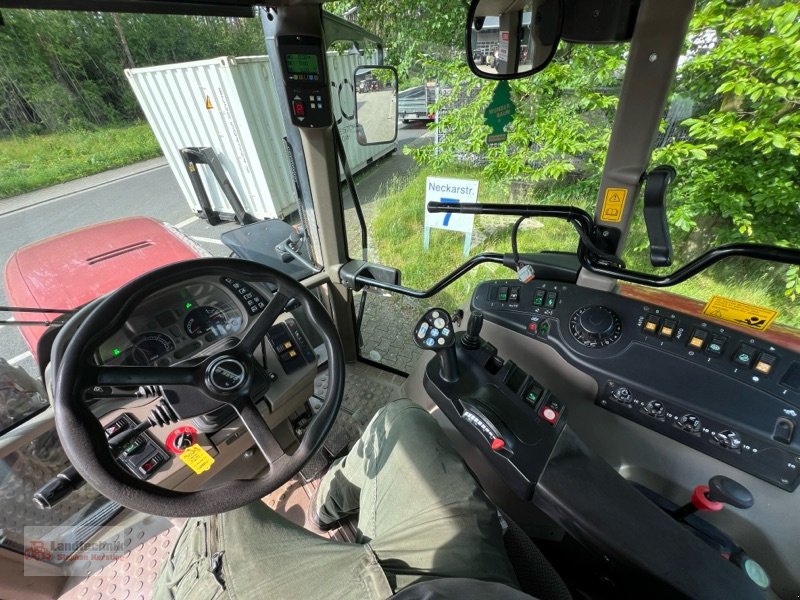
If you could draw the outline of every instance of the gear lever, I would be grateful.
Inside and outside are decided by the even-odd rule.
[[[457,363],[457,357],[455,349],[455,336],[450,315],[442,308],[432,308],[426,312],[416,325],[413,332],[413,339],[417,346],[426,350],[433,350],[440,359],[440,376],[446,381],[451,383],[457,381],[459,377]]]
[[[471,312],[468,322],[465,334],[461,337],[461,343],[464,348],[470,350],[474,350],[480,348],[480,332],[482,328],[484,318],[482,311],[476,310]]]

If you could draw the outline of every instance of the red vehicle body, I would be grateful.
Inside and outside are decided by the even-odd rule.
[[[150,217],[131,217],[92,225],[35,242],[19,249],[11,255],[5,266],[5,285],[9,304],[20,307],[74,309],[157,267],[206,255],[205,251],[189,238],[170,226]],[[41,325],[22,325],[20,330],[33,356],[37,359],[37,344],[45,329]],[[15,319],[19,321],[53,320],[59,313],[44,313],[14,312]]]

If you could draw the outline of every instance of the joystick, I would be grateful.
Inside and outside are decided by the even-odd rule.
[[[461,343],[464,348],[470,350],[475,350],[479,348],[481,343],[480,334],[483,323],[483,313],[478,310],[474,310],[470,315],[467,326],[466,331],[461,339]]]
[[[440,361],[440,376],[446,381],[451,383],[459,380],[455,347],[455,336],[450,315],[442,308],[432,308],[426,312],[418,322],[413,331],[413,339],[417,346],[426,350],[433,350],[437,355]]]

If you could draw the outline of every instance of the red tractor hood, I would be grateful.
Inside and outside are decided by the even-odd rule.
[[[133,217],[93,225],[45,239],[20,248],[9,259],[5,268],[5,281],[7,296],[11,305],[44,308],[72,309],[115,289],[138,276],[164,265],[201,256],[205,253],[193,241],[170,226],[148,217]],[[21,333],[36,358],[36,345],[44,330],[43,326],[21,326]],[[41,314],[15,313],[16,320],[50,320],[56,317],[56,313]]]

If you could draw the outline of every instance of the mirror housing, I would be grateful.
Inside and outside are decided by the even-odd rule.
[[[553,58],[560,40],[563,23],[563,0],[472,0],[467,19],[466,36],[467,59],[472,72],[481,78],[497,80],[515,79],[533,74],[545,68]]]
[[[355,95],[355,104],[354,111],[356,123],[356,134],[358,143],[363,146],[382,144],[393,142],[397,138],[398,122],[398,112],[397,102],[398,82],[397,73],[394,67],[374,65],[364,65],[356,67],[353,76]]]

